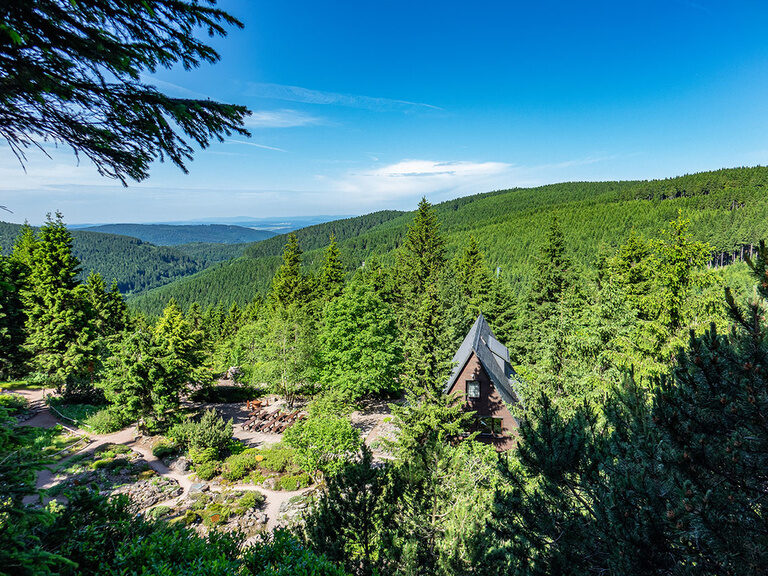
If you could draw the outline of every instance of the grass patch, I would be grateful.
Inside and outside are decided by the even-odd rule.
[[[46,388],[51,389],[51,385],[47,385],[43,382],[36,382],[25,380],[16,380],[12,381],[6,381],[0,382],[0,390],[40,390]]]

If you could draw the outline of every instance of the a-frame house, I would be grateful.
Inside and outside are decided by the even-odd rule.
[[[516,389],[517,377],[510,363],[509,353],[506,347],[498,341],[484,317],[480,314],[462,343],[453,358],[454,369],[443,391],[447,394],[456,394],[464,398],[466,409],[476,413],[476,428],[480,433],[477,438],[481,441],[492,444],[500,451],[511,449],[516,443],[518,421],[508,409],[520,402]]]

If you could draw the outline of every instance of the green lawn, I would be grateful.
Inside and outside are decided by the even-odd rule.
[[[0,390],[39,390],[47,387],[46,385],[41,383],[32,383],[25,380],[16,380],[12,381],[8,381],[0,382]]]

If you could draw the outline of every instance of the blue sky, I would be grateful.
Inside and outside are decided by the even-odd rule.
[[[156,164],[149,180],[123,189],[118,183],[100,178],[91,165],[79,164],[67,150],[53,150],[53,161],[32,155],[25,175],[5,147],[0,155],[0,202],[15,211],[0,218],[38,223],[47,211],[61,209],[68,222],[161,221],[223,216],[273,216],[364,213],[380,209],[412,209],[423,194],[434,201],[496,189],[572,180],[646,179],[741,165],[768,164],[768,2],[657,0],[499,2],[331,2],[224,0],[219,5],[241,19],[246,27],[214,42],[223,57],[219,63],[192,71],[161,71],[146,79],[172,94],[201,96],[248,105],[254,113],[248,122],[253,138],[236,138],[198,153],[186,176],[172,166]]]

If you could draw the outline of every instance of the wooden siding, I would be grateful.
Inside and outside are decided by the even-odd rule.
[[[474,352],[473,352],[460,373],[449,393],[452,394],[457,393],[464,397],[467,410],[475,411],[478,418],[490,417],[502,419],[502,435],[480,434],[477,439],[495,446],[498,451],[507,451],[516,445],[518,423],[504,403],[485,370]],[[466,398],[466,380],[477,380],[480,384],[480,397],[476,399]]]

